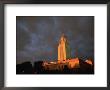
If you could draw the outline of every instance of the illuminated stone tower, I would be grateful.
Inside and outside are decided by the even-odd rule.
[[[67,41],[64,35],[63,33],[59,41],[58,50],[58,62],[63,62],[61,61],[66,60],[72,57],[71,56],[71,55],[69,46]]]

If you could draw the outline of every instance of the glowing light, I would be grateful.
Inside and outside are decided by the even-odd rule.
[[[90,60],[86,60],[85,62],[91,65],[93,65],[93,62]]]

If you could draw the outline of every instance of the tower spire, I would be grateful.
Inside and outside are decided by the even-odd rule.
[[[63,62],[61,61],[68,59],[66,58],[71,58],[69,57],[70,55],[69,56],[70,53],[70,52],[68,44],[66,39],[64,35],[64,32],[61,36],[58,47],[58,62]]]

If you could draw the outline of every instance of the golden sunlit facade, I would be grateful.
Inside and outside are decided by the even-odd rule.
[[[58,47],[58,62],[63,62],[61,61],[66,60],[66,38],[64,36],[64,34],[63,34],[60,39]]]
[[[93,65],[93,62],[90,60],[86,60],[85,62],[91,65]]]
[[[58,48],[58,60],[57,61],[53,61],[47,62],[45,61],[43,64],[45,70],[63,70],[66,65],[67,67],[67,68],[71,69],[75,68],[73,69],[80,68],[80,61],[78,57],[74,58],[71,58],[71,52],[68,41],[67,40],[65,36],[64,35],[63,33],[59,41]],[[92,61],[88,60],[85,61],[85,62],[91,65],[93,64]]]

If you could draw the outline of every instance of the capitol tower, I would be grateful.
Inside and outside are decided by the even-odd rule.
[[[67,40],[64,34],[63,33],[59,41],[58,50],[58,61],[59,63],[63,61],[67,61],[66,60],[71,58],[71,53],[69,45]]]

